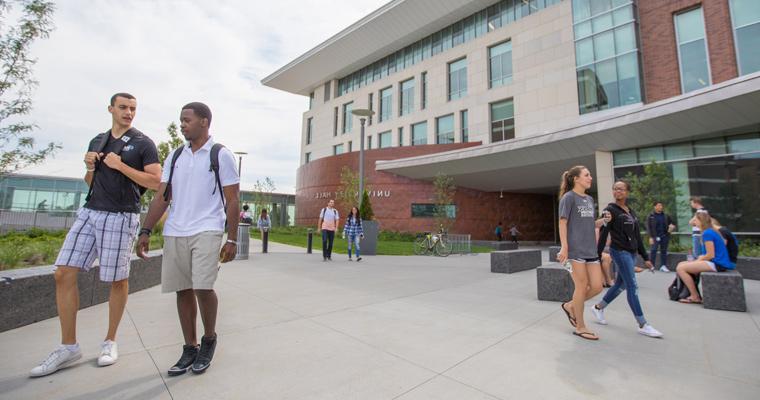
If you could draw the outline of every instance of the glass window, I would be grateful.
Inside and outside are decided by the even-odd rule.
[[[729,0],[731,11],[737,57],[737,62],[740,75],[746,75],[760,70],[760,32],[760,1],[754,0]]]
[[[382,122],[390,119],[392,114],[391,115],[392,101],[392,89],[393,88],[389,87],[380,91],[380,106],[379,121]]]
[[[392,140],[391,131],[385,131],[387,132],[379,133],[378,136],[378,144],[380,149],[392,147]]]
[[[334,113],[333,126],[333,130],[334,136],[337,136],[338,130],[339,109],[338,107],[334,107]]]
[[[399,85],[400,89],[400,108],[399,112],[400,116],[408,114],[412,112],[414,108],[414,98],[415,84],[414,77],[403,82]]]
[[[331,81],[327,81],[324,85],[324,102],[326,102],[330,100],[331,96]]]
[[[490,87],[499,87],[509,83],[512,81],[512,46],[511,41],[508,41],[489,48],[489,61]]]
[[[314,92],[311,92],[309,95],[309,110],[311,110],[312,109],[315,96]]]
[[[594,61],[594,48],[592,38],[586,38],[575,43],[576,49],[576,62],[577,66],[582,66],[592,64]]]
[[[423,145],[427,144],[427,121],[422,122],[418,123],[411,126],[411,145]]]
[[[342,131],[343,134],[352,132],[352,126],[353,116],[351,112],[353,108],[353,102],[351,102],[343,105],[343,112]]]
[[[461,142],[465,143],[469,141],[468,130],[468,110],[461,110],[460,113],[461,135]]]
[[[463,26],[462,22],[458,22],[452,25],[452,47],[463,43],[464,41],[464,33]]]
[[[371,112],[372,111],[374,110],[373,99],[373,93],[369,93],[368,96],[368,108]],[[373,115],[369,115],[367,119],[368,125],[372,125]]]
[[[624,165],[635,164],[638,162],[637,157],[636,149],[631,149],[629,150],[617,151],[613,153],[613,160],[614,165]]]
[[[488,17],[488,32],[492,31],[502,26],[501,16],[500,9],[500,4],[497,3],[487,9]]]
[[[454,114],[436,118],[436,144],[443,144],[454,143],[455,140],[454,135]]]
[[[403,127],[399,127],[398,130],[398,146],[401,147],[404,145],[404,132]]]
[[[425,109],[427,105],[427,72],[422,72],[421,77],[421,109]]]
[[[593,40],[595,52],[595,58],[597,61],[606,59],[615,56],[614,35],[612,31],[608,31],[593,37]]]
[[[348,144],[348,151],[349,153],[353,151],[352,142],[353,141],[349,141]]]
[[[449,82],[449,91],[448,100],[454,100],[465,96],[467,92],[467,59],[464,58],[448,64],[449,74],[448,72]]]
[[[633,104],[641,102],[641,85],[639,75],[638,57],[636,53],[630,53],[617,58],[617,65],[618,83],[620,95],[620,104],[623,105]]]
[[[684,159],[693,157],[693,150],[690,142],[686,142],[688,143],[683,143],[667,145],[665,147],[665,160],[673,160]]]
[[[307,120],[306,135],[306,145],[311,144],[312,140],[312,118],[308,118]]]
[[[312,153],[308,152],[306,153],[305,154],[304,163],[309,163],[311,160],[311,154]]]
[[[344,151],[344,146],[343,144],[339,144],[333,146],[334,149],[333,154],[336,155],[342,154]]]
[[[702,12],[702,7],[675,15],[676,36],[678,47],[679,62],[681,77],[682,92],[685,93],[708,86],[711,82],[709,74],[708,60]]]
[[[697,141],[694,144],[694,148],[695,156],[700,157],[715,155],[726,154],[726,144],[724,138],[716,138],[714,139],[709,139]]]
[[[734,153],[755,152],[760,151],[760,136],[757,134],[749,134],[751,135],[736,136],[728,139],[728,149],[729,153]]]
[[[436,205],[434,204],[416,204],[412,203],[411,206],[411,216],[419,218],[431,218],[435,217]],[[456,218],[456,205],[451,204],[446,206],[446,213],[448,218]]]
[[[514,109],[512,99],[507,100],[491,104],[491,141],[496,142],[511,139],[515,137],[514,124]]]
[[[372,136],[369,136],[368,135],[366,145],[367,143],[367,150],[372,149]]]
[[[616,54],[620,54],[628,52],[636,49],[636,39],[635,35],[634,24],[630,23],[631,24],[624,25],[615,29],[614,33],[615,45],[615,50]]]
[[[648,163],[652,161],[660,161],[664,160],[663,149],[661,146],[653,146],[655,147],[642,148],[638,150],[638,159],[640,163]]]

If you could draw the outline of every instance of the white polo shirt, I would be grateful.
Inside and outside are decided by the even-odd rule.
[[[191,236],[206,231],[224,231],[226,216],[222,202],[221,194],[216,185],[215,173],[210,169],[210,152],[214,143],[211,137],[207,142],[193,154],[189,144],[184,145],[170,153],[164,162],[161,183],[168,182],[171,162],[175,151],[182,151],[175,165],[171,188],[171,203],[168,216],[164,226],[163,235],[168,236],[175,236],[182,237]],[[220,180],[223,187],[239,183],[236,161],[232,152],[225,147],[219,153],[219,170]]]

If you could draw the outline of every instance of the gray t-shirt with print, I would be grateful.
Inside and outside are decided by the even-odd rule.
[[[559,217],[567,219],[567,233],[568,257],[571,259],[590,259],[598,257],[596,243],[594,202],[592,197],[588,195],[582,196],[570,190],[561,197],[559,204]]]

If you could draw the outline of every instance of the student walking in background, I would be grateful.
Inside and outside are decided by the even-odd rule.
[[[575,287],[571,302],[561,304],[562,309],[575,329],[574,334],[584,339],[591,340],[598,340],[598,336],[594,333],[587,330],[583,316],[585,301],[601,292],[603,280],[599,257],[597,253],[595,228],[599,227],[609,221],[610,216],[608,212],[603,218],[595,220],[594,216],[595,212],[594,199],[585,192],[592,186],[592,178],[589,170],[583,166],[575,166],[563,173],[559,194],[559,232],[561,247],[556,259],[561,263],[569,262],[572,267],[572,277]]]
[[[318,224],[318,232],[320,232],[322,236],[323,256],[323,261],[332,261],[331,258],[335,233],[339,228],[339,213],[334,207],[334,200],[330,199],[326,208],[321,209]]]
[[[660,271],[665,272],[670,272],[667,262],[668,247],[671,233],[676,227],[670,215],[664,213],[664,207],[661,201],[655,202],[653,212],[648,215],[646,228],[650,237],[649,241],[650,247],[650,259],[653,265],[657,265],[656,258],[658,247],[660,251]]]
[[[512,242],[517,244],[518,242],[517,238],[520,233],[516,225],[512,225],[510,229],[510,233],[512,241]]]
[[[502,241],[503,239],[503,233],[502,222],[500,221],[497,226],[496,225],[495,232],[496,240],[498,241]]]
[[[343,238],[347,240],[348,260],[352,261],[352,243],[354,248],[357,262],[361,261],[360,250],[360,240],[364,238],[362,221],[357,207],[352,207],[344,225]]]
[[[611,237],[610,254],[617,268],[617,276],[614,284],[605,294],[602,301],[592,307],[591,311],[599,324],[606,325],[607,321],[604,316],[604,310],[619,295],[626,290],[628,303],[638,324],[638,332],[646,336],[658,338],[663,334],[647,323],[638,296],[638,288],[634,270],[637,252],[645,261],[646,266],[650,269],[655,268],[649,260],[641,238],[639,222],[635,212],[626,204],[630,190],[630,183],[620,180],[613,184],[613,195],[615,202],[609,204],[603,211],[611,216],[610,221],[601,228],[597,251],[601,254],[606,244],[608,235]]]

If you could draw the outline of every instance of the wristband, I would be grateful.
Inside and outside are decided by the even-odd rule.
[[[95,168],[86,168],[86,171],[91,172],[95,171]]]
[[[144,234],[150,236],[152,232],[152,229],[146,228],[141,228],[138,235],[139,236]]]
[[[233,244],[237,246],[238,242],[237,244],[237,241],[229,239],[227,239],[226,242],[227,243]]]

